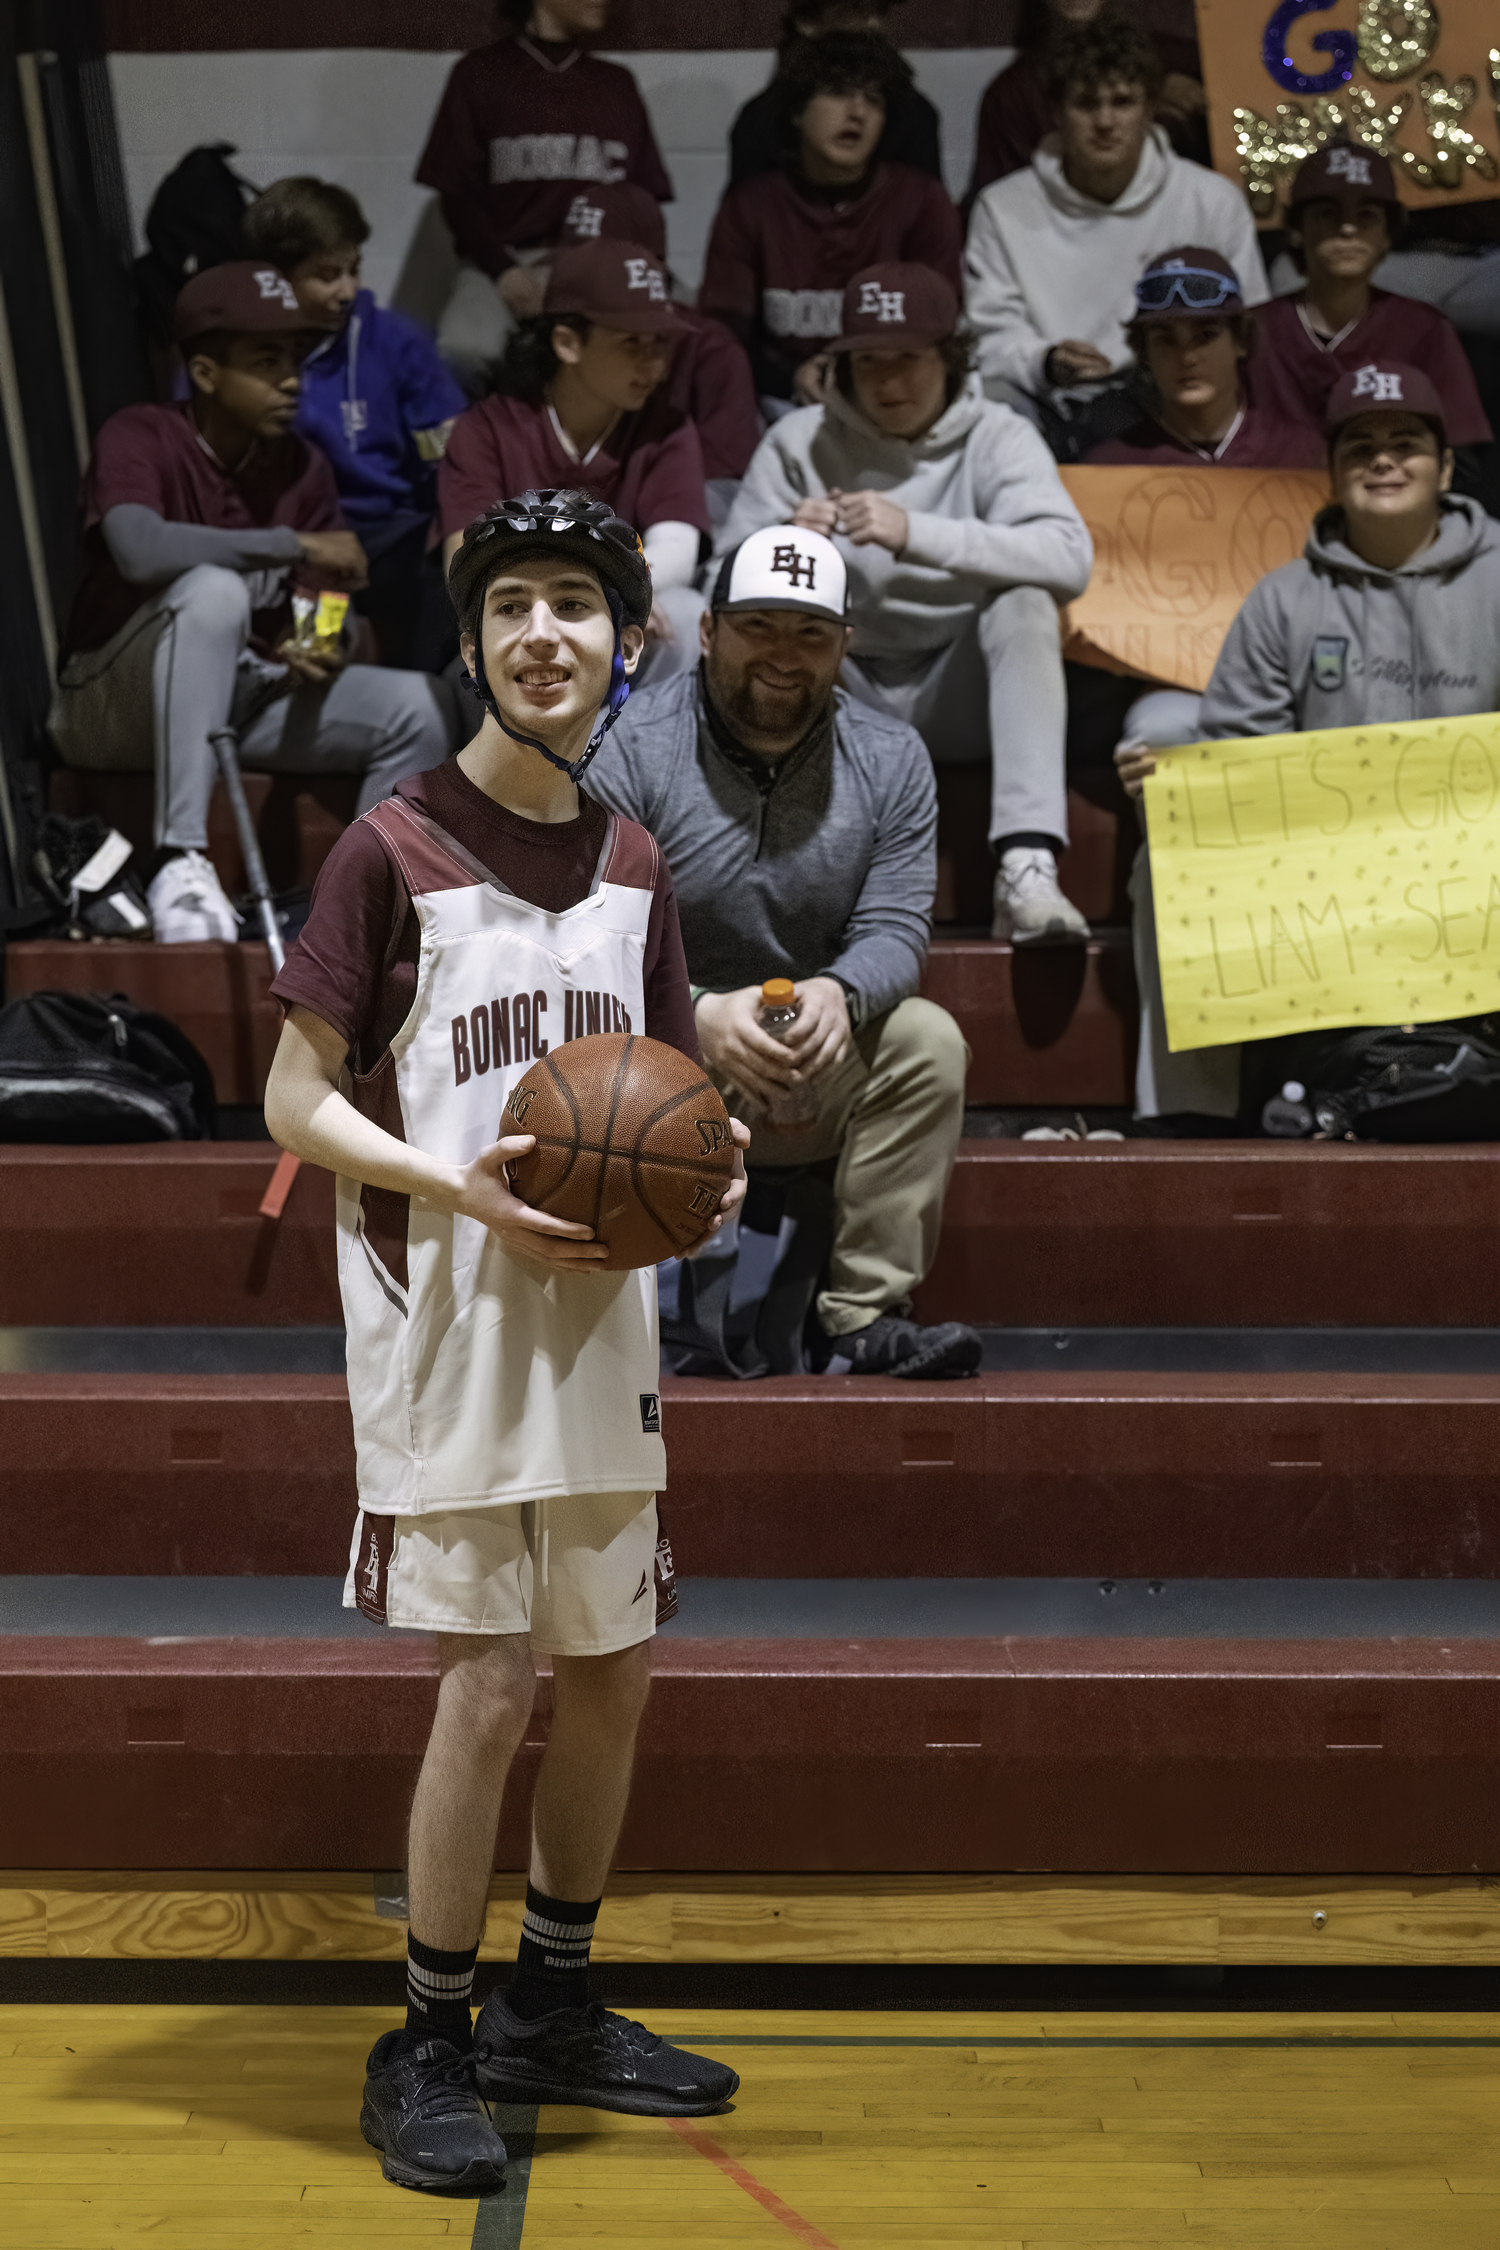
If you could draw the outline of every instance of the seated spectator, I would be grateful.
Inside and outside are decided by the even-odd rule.
[[[1058,125],[1025,168],[985,188],[973,206],[965,255],[968,316],[978,338],[979,365],[989,395],[1013,402],[1048,402],[1078,419],[1097,403],[1101,385],[1123,391],[1129,360],[1124,331],[1132,316],[1135,278],[1165,243],[1189,241],[1214,248],[1240,278],[1246,304],[1263,303],[1268,289],[1248,203],[1231,182],[1174,154],[1162,128],[1150,122],[1161,73],[1154,48],[1135,24],[1107,15],[1060,38],[1052,52],[1048,87]],[[1128,410],[1112,417],[1115,429],[1132,418]],[[1095,426],[1089,443],[1110,433]]]
[[[341,519],[332,471],[323,455],[294,434],[301,361],[316,338],[288,282],[276,270],[245,261],[209,269],[186,284],[177,301],[174,330],[193,390],[189,402],[126,406],[100,428],[84,483],[81,571],[48,729],[65,762],[82,768],[155,768],[156,867],[147,892],[158,940],[235,939],[239,925],[205,852],[208,806],[218,774],[213,734],[232,727],[242,765],[263,770],[361,775],[358,811],[368,810],[404,776],[427,770],[447,757],[454,720],[448,691],[427,675],[348,663],[349,638],[305,646],[291,638],[290,579],[312,588],[357,590],[367,582],[363,549]]]
[[[287,274],[309,327],[324,331],[302,364],[297,429],[323,452],[332,467],[343,513],[359,536],[369,566],[369,583],[355,598],[355,606],[374,626],[383,662],[438,671],[451,653],[451,613],[435,558],[426,553],[435,499],[435,464],[466,401],[427,333],[401,315],[383,308],[360,282],[361,248],[370,230],[356,199],[342,187],[306,176],[275,181],[244,214],[243,234],[250,253]]]
[[[1437,390],[1421,369],[1385,360],[1341,377],[1326,409],[1334,503],[1316,518],[1303,557],[1266,575],[1250,593],[1228,634],[1201,704],[1197,737],[1216,740],[1489,712],[1500,707],[1500,529],[1474,501],[1451,496],[1453,457]],[[1140,1114],[1234,1115],[1239,1105],[1239,1047],[1218,1047],[1171,1054],[1166,1042],[1148,856],[1143,846],[1134,877],[1136,966],[1143,1007],[1136,1101]],[[1136,796],[1156,762],[1148,745],[1137,739],[1123,741],[1115,755],[1126,788]]]
[[[909,165],[941,181],[940,124],[937,108],[908,80],[895,92],[883,146],[886,161]],[[778,71],[797,42],[839,32],[883,34],[886,18],[899,0],[800,0],[785,13],[778,48]],[[737,114],[730,132],[730,185],[776,167],[783,157],[781,124],[774,82],[750,99]]]
[[[721,523],[758,442],[763,426],[748,358],[743,347],[721,321],[673,299],[677,333],[664,390],[666,404],[692,421],[698,431],[711,514]],[[560,238],[563,248],[599,240],[624,240],[642,244],[666,270],[665,229],[660,205],[642,189],[623,185],[580,192],[568,209]]]
[[[762,398],[806,404],[819,400],[827,370],[824,355],[839,330],[844,290],[852,274],[880,262],[907,261],[931,266],[959,286],[961,233],[956,211],[941,185],[910,166],[886,162],[880,152],[886,122],[900,89],[910,82],[909,65],[878,35],[833,32],[793,47],[773,88],[788,139],[783,164],[727,189],[710,236],[698,305],[729,324],[748,346]]]
[[[1283,418],[1321,429],[1331,392],[1346,374],[1372,360],[1395,356],[1426,373],[1442,401],[1449,438],[1456,447],[1488,442],[1493,437],[1466,354],[1450,321],[1432,306],[1373,286],[1371,277],[1403,233],[1403,218],[1391,165],[1375,151],[1334,144],[1305,159],[1295,176],[1289,199],[1288,225],[1292,254],[1307,276],[1304,289],[1272,300],[1256,314],[1260,338],[1249,382],[1255,400]]]
[[[1070,28],[1093,25],[1105,10],[1109,0],[1023,0],[1017,34],[1018,53],[985,89],[978,112],[974,164],[965,202],[967,208],[987,185],[1026,167],[1055,122],[1047,88],[1050,48],[1055,38]],[[1155,95],[1153,114],[1178,154],[1205,165],[1210,161],[1202,71],[1197,39],[1154,31],[1152,39],[1165,72]]]
[[[1055,853],[1066,845],[1065,700],[1057,605],[1083,592],[1093,561],[1088,534],[1041,439],[1023,418],[983,397],[949,284],[918,265],[875,265],[849,283],[828,403],[789,414],[772,425],[753,460],[724,536],[730,547],[762,525],[790,522],[834,540],[848,574],[853,632],[843,677],[852,696],[916,727],[936,761],[988,762],[992,775],[991,840],[999,862],[994,889],[994,935],[1021,944],[1082,941],[1088,925],[1058,888]]]
[[[1137,466],[1191,462],[1224,467],[1322,468],[1327,448],[1316,430],[1247,399],[1243,374],[1256,341],[1256,325],[1246,309],[1238,277],[1226,261],[1211,249],[1188,245],[1153,259],[1136,285],[1136,309],[1125,335],[1151,402],[1138,421],[1084,454],[1087,463]]]
[[[672,191],[636,81],[628,70],[585,51],[582,42],[603,32],[609,0],[501,0],[508,36],[461,56],[449,77],[415,174],[420,183],[439,191],[442,211],[462,265],[436,331],[440,354],[472,397],[489,390],[514,324],[540,315],[551,253],[558,241],[568,206],[579,189],[629,181],[664,203]]]
[[[577,488],[605,502],[641,535],[656,593],[640,679],[695,662],[694,632],[702,602],[691,586],[698,565],[700,536],[709,532],[700,443],[694,424],[666,402],[665,381],[679,321],[663,268],[638,244],[598,241],[560,252],[551,267],[544,314],[515,329],[502,369],[503,391],[470,407],[456,422],[438,473],[438,514],[446,564],[468,524],[509,494],[530,489]]]
[[[615,810],[649,824],[671,866],[705,1066],[752,1131],[751,1163],[780,1168],[837,1158],[835,1235],[825,1287],[816,1299],[817,1364],[847,1363],[855,1374],[922,1378],[973,1372],[980,1358],[980,1337],[961,1325],[919,1326],[908,1317],[908,1299],[931,1265],[962,1124],[967,1048],[951,1017],[916,994],[926,954],[936,870],[936,803],[932,769],[909,727],[856,701],[834,685],[847,643],[845,569],[838,550],[818,535],[781,525],[754,533],[722,563],[701,629],[702,666],[630,701],[591,770],[590,791]],[[793,980],[801,1010],[783,1045],[760,1026],[761,984],[772,976]],[[767,1115],[779,1096],[809,1087],[821,1098],[810,1129],[777,1129]]]

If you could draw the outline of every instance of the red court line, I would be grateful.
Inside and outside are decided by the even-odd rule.
[[[691,2122],[679,2119],[667,2119],[670,2128],[701,2155],[717,2167],[810,2250],[837,2250],[837,2246],[769,2189],[764,2186],[741,2164]]]

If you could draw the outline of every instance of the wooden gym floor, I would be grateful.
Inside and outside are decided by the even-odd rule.
[[[971,2244],[994,2250],[1491,2250],[1500,2237],[1500,2043],[1494,2015],[1113,2013],[1092,2015],[650,2012],[655,2027],[732,2060],[744,2080],[734,2113],[690,2125],[543,2109],[509,2116],[515,2159],[506,2193],[483,2204],[423,2198],[386,2186],[356,2130],[363,2056],[391,2013],[361,2008],[34,2006],[0,2007],[0,2229],[9,2250],[114,2250],[139,2243],[244,2250],[386,2250],[446,2241],[488,2250],[759,2250],[901,2250]]]

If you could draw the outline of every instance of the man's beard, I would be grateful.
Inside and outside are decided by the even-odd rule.
[[[805,681],[795,692],[773,692],[746,671],[722,697],[725,714],[737,731],[748,735],[773,736],[787,734],[798,740],[807,731],[821,703],[815,686]]]

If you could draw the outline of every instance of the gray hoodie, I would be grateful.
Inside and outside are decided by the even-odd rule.
[[[875,544],[855,546],[841,536],[836,542],[849,573],[855,656],[914,655],[945,648],[998,592],[1020,584],[1042,587],[1061,604],[1082,594],[1093,564],[1089,533],[1059,478],[1053,457],[1032,424],[1010,409],[986,400],[977,376],[970,379],[931,428],[914,441],[886,436],[837,391],[825,406],[796,410],[773,423],[757,447],[718,543],[722,554],[759,527],[788,522],[800,501],[835,489],[879,491],[907,512],[910,536],[898,556]]]
[[[916,990],[925,958],[936,875],[936,795],[932,761],[911,727],[835,691],[831,717],[773,767],[717,736],[702,709],[698,673],[686,673],[631,698],[589,771],[588,791],[610,808],[642,823],[654,834],[671,869],[690,976],[695,985],[728,992],[775,977],[836,976],[855,996],[862,1019],[882,1013]]]
[[[1343,510],[1330,506],[1317,515],[1302,557],[1268,574],[1253,589],[1230,627],[1203,699],[1198,730],[1205,739],[1219,739],[1500,710],[1500,528],[1474,500],[1448,497],[1443,500],[1437,540],[1394,572],[1373,568],[1345,544]]]

